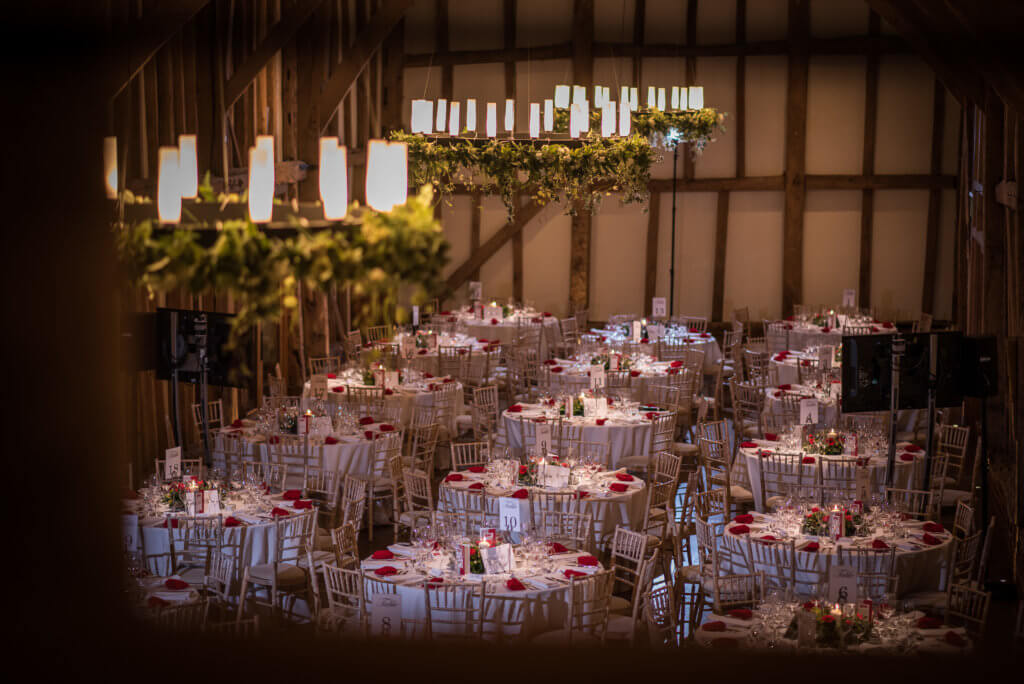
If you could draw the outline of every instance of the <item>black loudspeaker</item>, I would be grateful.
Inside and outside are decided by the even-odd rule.
[[[962,340],[961,371],[961,392],[964,396],[977,397],[986,397],[998,394],[998,372],[996,339],[994,336],[972,337],[965,336]]]

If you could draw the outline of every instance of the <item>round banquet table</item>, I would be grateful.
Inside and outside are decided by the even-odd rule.
[[[374,622],[372,605],[375,595],[382,593],[396,594],[401,602],[401,613],[406,637],[423,636],[419,631],[426,619],[427,601],[424,587],[427,580],[436,585],[469,585],[486,583],[486,595],[514,599],[488,604],[484,620],[489,625],[500,624],[502,639],[528,639],[543,632],[562,628],[567,617],[570,583],[564,572],[569,571],[591,574],[602,569],[601,565],[580,566],[577,559],[590,554],[577,551],[553,554],[541,563],[525,561],[518,546],[514,548],[514,572],[494,575],[454,575],[446,573],[447,562],[437,551],[423,566],[412,562],[415,552],[409,544],[393,544],[387,548],[393,553],[393,558],[385,559],[366,558],[362,563],[367,599],[371,606],[371,626]],[[523,590],[510,590],[506,583],[513,576],[525,586]],[[398,571],[393,574],[379,574],[383,567]]]
[[[646,508],[646,488],[643,480],[617,471],[608,471],[599,466],[577,467],[575,471],[580,479],[580,483],[560,489],[512,484],[495,474],[500,465],[495,462],[481,472],[465,470],[447,475],[440,485],[439,498],[439,509],[458,512],[457,492],[482,491],[485,509],[484,514],[499,523],[499,498],[510,497],[515,491],[524,490],[530,495],[535,525],[540,523],[539,507],[544,501],[544,493],[576,493],[577,497],[570,499],[565,510],[592,514],[594,536],[598,546],[602,548],[609,544],[617,526],[638,529],[643,525]],[[611,489],[611,484],[624,491],[619,492]]]
[[[481,319],[464,314],[459,314],[456,328],[468,336],[477,339],[485,339],[505,345],[509,345],[515,342],[518,329],[517,321],[522,320],[532,322],[538,318],[542,328],[542,334],[540,338],[540,351],[541,358],[546,358],[549,348],[557,344],[560,338],[559,320],[555,317],[550,315],[539,315],[535,316],[516,314],[508,318],[496,319],[497,323],[491,323],[492,319]]]
[[[884,534],[872,535],[865,537],[841,537],[838,544],[848,547],[870,548],[873,540],[880,540],[896,548],[894,574],[899,577],[897,588],[900,595],[937,590],[945,581],[953,537],[948,531],[930,534],[939,542],[930,546],[923,541],[922,521],[907,520],[901,524],[908,534],[905,538],[894,538]],[[787,531],[787,537],[795,540],[797,565],[795,593],[799,595],[813,595],[812,578],[798,569],[815,566],[823,572],[826,584],[830,565],[837,562],[838,556],[834,542],[824,537],[805,535],[794,528]],[[750,532],[733,533],[734,528],[742,530],[735,518],[727,524],[720,540],[726,551],[724,565],[727,571],[734,574],[751,572],[747,566],[745,545],[748,535],[753,541],[769,533],[769,525],[774,519],[773,515],[754,512],[752,523],[746,525]],[[811,541],[821,544],[818,551],[802,550]],[[779,531],[772,533],[778,537]]]
[[[685,331],[679,326],[669,327],[663,340],[671,342],[685,341],[704,350],[704,362],[703,371],[705,375],[714,374],[723,359],[721,348],[716,338],[710,333],[700,333]],[[628,337],[619,329],[595,329],[590,332],[603,336],[601,344],[612,350],[621,349],[624,343],[628,341]],[[654,356],[654,344],[652,348],[651,355]]]
[[[824,345],[841,346],[843,333],[841,327],[831,328],[827,326],[817,326],[811,323],[787,322],[786,325],[793,327],[786,330],[788,339],[787,348],[793,350],[800,351],[810,347],[816,347]],[[875,323],[870,325],[870,334],[894,334],[897,328],[891,323]]]
[[[818,424],[833,425],[837,424],[840,411],[837,398],[840,394],[840,384],[837,382],[832,384],[836,388],[837,394],[832,395],[814,386],[782,383],[776,387],[768,387],[764,389],[765,395],[764,414],[782,415],[784,413],[782,397],[786,395],[793,395],[803,398],[815,398],[818,403]]]
[[[762,463],[766,460],[778,459],[773,453],[781,448],[779,442],[771,440],[759,440],[755,439],[742,443],[757,445],[753,447],[740,447],[737,460],[739,467],[746,467],[750,482],[754,484],[752,491],[756,510],[764,512],[767,508],[765,499],[783,495],[776,478],[772,476],[771,481],[765,483],[764,492],[760,486],[761,480]],[[907,451],[917,448],[907,443],[897,443],[893,488],[910,488],[914,472],[923,470],[925,451]],[[887,453],[874,453],[866,457],[866,466],[870,472],[872,493],[884,493],[887,462]],[[819,455],[807,454],[801,458],[800,481],[808,484],[816,481],[819,465]],[[865,456],[855,457],[851,454],[845,454],[841,456],[825,456],[830,459],[845,458],[852,462],[864,462]],[[784,480],[796,485],[796,476]]]
[[[610,408],[603,425],[597,425],[598,418],[575,416],[567,419],[561,417],[562,425],[579,426],[583,442],[609,443],[609,469],[618,468],[621,460],[626,457],[637,456],[650,456],[652,432],[651,423],[639,414],[626,414]],[[506,410],[502,415],[504,420],[510,449],[513,456],[520,457],[524,454],[524,441],[522,431],[521,419],[553,422],[559,419],[557,411],[537,404],[522,403],[520,412]]]
[[[575,395],[582,391],[590,389],[590,369],[593,367],[588,360],[552,359],[544,362],[550,369],[550,381],[549,390],[556,394],[567,393]],[[672,364],[681,362],[659,362],[647,357],[639,357],[630,370],[630,388],[639,401],[650,396],[648,389],[650,385],[664,383],[670,373],[679,372]]]

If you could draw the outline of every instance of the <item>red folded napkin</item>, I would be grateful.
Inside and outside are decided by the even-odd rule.
[[[394,553],[387,549],[382,549],[373,552],[371,556],[372,560],[389,560],[394,558]]]
[[[577,564],[580,566],[597,566],[599,563],[597,558],[591,555],[585,555],[577,558]]]
[[[831,327],[827,326],[825,326],[822,328],[822,332],[824,333],[828,333],[831,331]]]
[[[901,461],[908,462],[914,461],[915,457],[912,453],[900,453],[899,457]]]
[[[649,339],[647,338],[643,338],[639,341],[643,344],[647,344],[649,343]]]
[[[626,482],[630,482],[634,481],[634,477],[626,473],[616,473],[616,477],[619,481]]]
[[[281,495],[284,500],[297,500],[301,498],[301,490],[295,489],[291,489],[286,491]]]
[[[658,414],[654,412],[649,412],[645,414],[645,418],[648,420],[652,420],[656,418]]]
[[[735,525],[729,528],[729,533],[736,535],[740,535],[749,533],[750,529],[747,525],[739,524],[740,525]]]
[[[807,543],[802,549],[803,551],[808,552],[816,552],[819,550],[820,546],[818,542],[812,542]]]
[[[671,368],[677,368],[682,367],[683,363],[682,361],[678,360],[674,361],[672,361],[670,365]]]
[[[749,441],[745,441],[740,444],[741,448],[755,448],[758,446],[756,443]]]
[[[370,440],[374,439],[375,432],[371,431],[364,431],[364,437],[366,440]]]
[[[506,581],[506,585],[507,589],[514,591],[522,591],[527,588],[517,579],[513,577]]]
[[[442,380],[442,384],[448,384],[454,382],[454,379],[452,378],[445,378]]]
[[[635,370],[631,370],[630,372],[630,376],[633,377],[638,377],[641,375],[640,371]]]
[[[882,322],[882,327],[887,328],[889,329],[894,328],[894,324],[891,322],[884,322],[883,324]]]
[[[913,444],[909,444],[904,446],[902,450],[913,453],[917,453],[922,451],[922,447]]]
[[[939,539],[926,532],[922,535],[922,540],[925,544],[932,545],[932,546],[941,544],[942,540]]]
[[[917,627],[920,629],[936,629],[943,626],[944,622],[941,618],[930,616],[920,617],[917,623]]]
[[[552,313],[548,312],[543,312],[543,317],[552,317]]]
[[[434,376],[432,373],[426,372],[424,374],[423,372],[423,377],[427,379],[433,378]]]
[[[791,390],[791,384],[787,383],[783,384],[779,384],[776,389],[787,391]]]
[[[778,354],[773,357],[773,361],[779,362],[783,362],[787,359],[786,358],[783,354]]]
[[[452,473],[445,477],[445,482],[455,482],[464,480],[462,473]]]
[[[620,493],[624,493],[629,489],[628,485],[621,483],[614,483],[609,486],[609,490],[615,492]]]
[[[387,432],[394,431],[394,426],[390,424],[381,424],[378,428],[380,432]]]
[[[802,458],[802,463],[805,464],[812,464],[816,463],[815,457],[811,456],[806,456]]]
[[[190,585],[186,582],[182,580],[174,578],[168,578],[164,583],[164,585],[168,590],[177,591],[188,589]]]
[[[428,352],[428,350],[424,348],[417,351],[418,356],[419,355],[426,355]]]
[[[922,524],[922,530],[925,532],[941,533],[945,531],[944,526],[940,523],[929,521]]]
[[[370,416],[364,416],[359,419],[359,425],[363,426],[372,424],[376,422],[374,418]]]
[[[670,375],[676,375],[680,372],[678,368],[670,368],[666,370],[666,373]]]
[[[325,437],[325,444],[330,445],[337,444],[338,440],[332,436],[329,435]]]
[[[551,372],[554,373],[561,373],[564,369],[560,366],[555,366],[551,368]]]
[[[477,490],[483,489],[484,488],[484,484],[480,482],[476,482],[469,485],[468,489]]]
[[[223,527],[235,527],[243,525],[240,521],[232,516],[230,516],[223,520]]]
[[[773,392],[773,396],[776,398],[780,398],[783,394],[783,391],[780,391],[778,390]]]
[[[467,469],[469,472],[476,473],[485,473],[487,470],[485,466],[476,465],[478,466],[472,466]]]
[[[887,543],[879,539],[872,540],[872,548],[878,550],[886,550],[890,547]]]
[[[742,514],[737,516],[732,520],[736,523],[747,524],[752,524],[754,519],[752,514]]]
[[[149,608],[161,608],[165,606],[169,605],[169,602],[159,597],[154,595],[149,597],[147,603]]]
[[[374,570],[374,573],[379,576],[389,576],[397,574],[399,571],[395,567],[389,566],[385,566]]]
[[[327,373],[326,376],[329,379],[336,379],[336,374],[334,373]]]
[[[286,516],[291,515],[288,511],[278,507],[274,507],[271,512],[271,515],[275,517]]]
[[[340,393],[344,392],[344,386],[337,386],[333,388],[332,389],[333,392]]]
[[[482,344],[486,344],[490,341],[487,339],[481,338],[477,338],[478,343]]]
[[[714,621],[705,623],[701,627],[702,631],[715,632],[721,632],[726,631],[726,624],[721,621]]]
[[[171,518],[171,528],[175,529],[178,528],[178,522],[177,518]],[[166,519],[161,523],[160,527],[167,528],[167,521]]]
[[[234,428],[242,428],[244,425],[242,420],[240,419],[236,419],[231,423],[231,427]]]
[[[702,338],[709,338],[713,336],[711,334],[707,332],[704,332],[700,334],[701,339]]]
[[[394,391],[391,389],[385,389],[383,393],[386,396],[390,396],[394,394]]]
[[[552,542],[549,546],[549,554],[565,553],[568,552],[568,548],[561,544],[557,542]]]
[[[595,422],[597,426],[603,426],[606,422],[607,419],[603,418],[596,418]]]
[[[524,488],[521,488],[512,493],[512,498],[525,499],[529,498],[529,491]]]
[[[766,432],[765,434],[764,432],[764,439],[767,441],[778,441],[778,435],[775,433],[770,433]]]
[[[961,648],[966,647],[968,642],[961,635],[954,631],[950,630],[944,636],[944,640],[951,645]]]
[[[554,360],[552,359],[548,359],[544,361],[543,362],[544,365],[555,365],[558,363]]]
[[[507,411],[510,412],[514,413],[518,413],[522,411],[522,406],[518,404],[515,404],[508,407]]]
[[[493,317],[490,321],[491,325],[496,325],[499,323],[498,319],[494,318]]]
[[[584,490],[577,490],[576,494],[576,498],[578,499],[587,498],[589,494],[588,491]]]
[[[311,509],[313,504],[311,500],[295,500],[292,507],[296,510]]]
[[[729,610],[727,614],[731,617],[740,619],[745,620],[750,620],[752,617],[752,611],[749,609],[741,608]]]
[[[570,579],[574,577],[582,577],[586,576],[586,573],[577,571],[570,569],[565,569],[563,573],[566,578]]]
[[[778,539],[774,536],[769,534],[770,535],[765,535],[760,538],[760,541],[765,542],[769,542],[777,540]]]

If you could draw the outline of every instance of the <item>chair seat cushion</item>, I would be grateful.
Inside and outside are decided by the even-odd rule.
[[[468,415],[460,415],[455,418],[456,425],[460,431],[472,429],[473,424],[472,420],[472,416]]]
[[[946,592],[942,591],[932,591],[930,592],[919,592],[905,595],[903,598],[909,608],[918,610],[923,609],[927,609],[931,612],[938,610],[944,610],[946,604],[947,596]]]
[[[786,501],[786,497],[779,495],[775,495],[767,498],[765,502],[765,507],[769,509],[775,508],[781,505]]]
[[[698,453],[700,448],[695,444],[684,442],[673,442],[673,452],[677,455],[688,455]]]
[[[960,500],[969,500],[971,497],[971,493],[965,490],[949,489],[944,489],[942,497],[942,507],[955,507]]]
[[[734,503],[736,502],[753,501],[753,496],[750,490],[737,484],[730,485],[730,498]]]
[[[277,586],[286,586],[302,584],[306,581],[306,575],[299,566],[288,563],[278,563],[277,568]],[[269,584],[274,580],[274,565],[269,563],[251,566],[248,569],[248,575],[251,582]]]
[[[632,603],[623,597],[613,595],[610,600],[609,605],[609,612],[613,614],[624,615],[629,615],[632,611]]]
[[[336,560],[336,556],[332,551],[322,550],[316,550],[312,552],[313,565],[318,565],[324,562],[334,563]],[[307,556],[303,555],[298,559],[298,567],[305,569],[309,569],[309,561]]]

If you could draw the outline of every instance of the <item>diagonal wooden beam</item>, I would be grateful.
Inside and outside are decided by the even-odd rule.
[[[152,11],[143,16],[138,25],[131,28],[131,42],[126,69],[118,70],[110,95],[111,99],[116,98],[130,82],[146,65],[156,53],[190,21],[202,8],[208,4],[209,0],[183,0],[175,3],[166,3],[166,10],[162,4],[160,11]]]
[[[333,113],[352,87],[373,56],[407,12],[414,0],[392,0],[383,5],[360,32],[359,37],[349,50],[344,60],[323,86],[319,99],[319,110],[322,114],[320,123],[321,131],[329,124]],[[307,129],[308,120],[302,128]]]
[[[231,107],[259,74],[266,65],[284,46],[288,44],[317,8],[324,0],[299,0],[294,7],[270,29],[261,43],[235,71],[225,85],[225,107]]]

